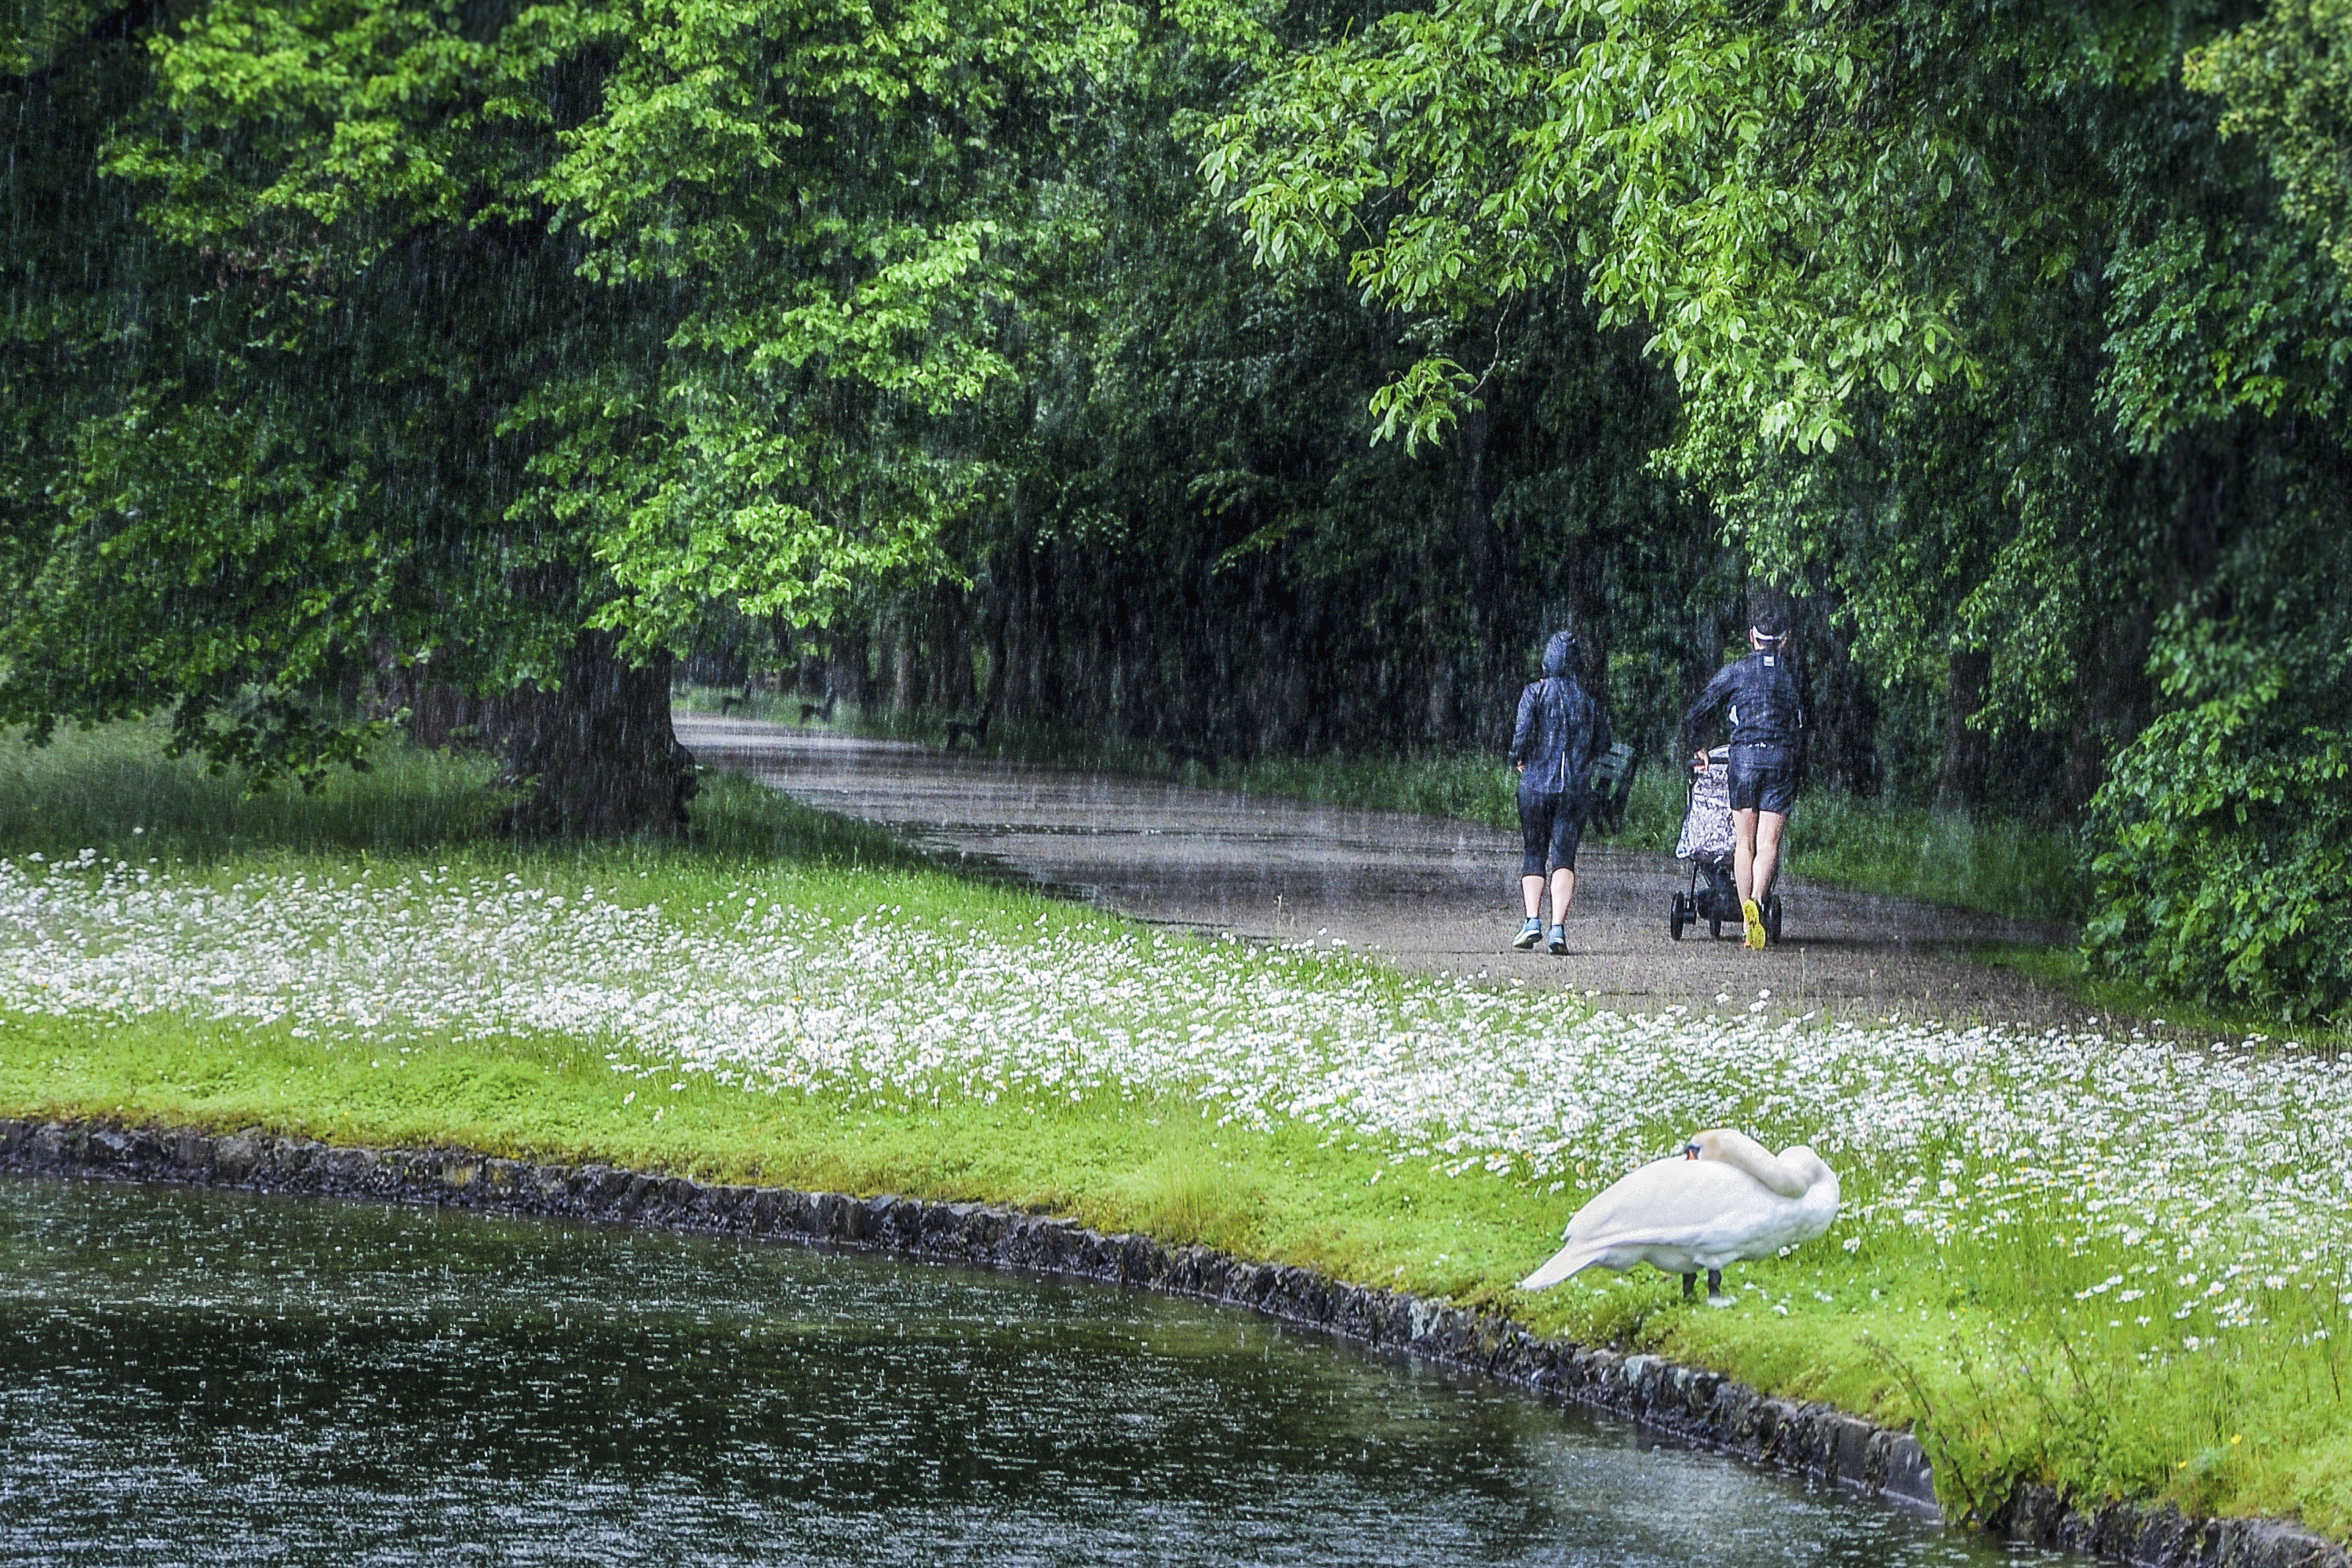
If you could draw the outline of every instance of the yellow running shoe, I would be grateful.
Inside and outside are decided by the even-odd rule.
[[[1761,950],[1767,946],[1767,935],[1762,912],[1757,901],[1750,899],[1742,902],[1746,945],[1749,949]]]

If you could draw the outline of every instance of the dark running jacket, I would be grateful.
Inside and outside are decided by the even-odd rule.
[[[1543,678],[1526,686],[1519,702],[1508,760],[1526,767],[1518,788],[1523,794],[1574,796],[1584,792],[1594,761],[1610,748],[1611,734],[1607,716],[1570,671],[1576,643],[1569,632],[1556,633],[1546,647]]]
[[[1736,758],[1749,766],[1793,768],[1800,764],[1804,705],[1801,685],[1792,664],[1783,651],[1758,651],[1718,670],[1685,717],[1682,727],[1685,746],[1695,745],[1703,723],[1718,709],[1727,710],[1731,727],[1730,744]]]

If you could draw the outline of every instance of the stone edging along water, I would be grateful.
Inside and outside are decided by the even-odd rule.
[[[1061,1219],[988,1205],[800,1192],[779,1187],[712,1184],[591,1164],[575,1167],[491,1157],[457,1149],[402,1150],[335,1145],[252,1132],[230,1134],[0,1118],[0,1173],[107,1177],[366,1199],[630,1224],[688,1232],[773,1239],[1139,1286],[1254,1310],[1281,1321],[1486,1374],[1550,1397],[1597,1408],[1685,1440],[1853,1487],[1925,1512],[1937,1512],[1928,1461],[1916,1439],[1822,1406],[1774,1398],[1723,1375],[1664,1360],[1540,1339],[1511,1321],[1399,1292],[1338,1282],[1295,1266],[1245,1261],[1201,1246],[1168,1247],[1142,1235],[1106,1235]],[[2278,1521],[2190,1519],[2170,1507],[2121,1502],[2079,1511],[2045,1487],[2024,1486],[1985,1522],[1994,1534],[2156,1568],[2352,1568],[2352,1554],[2324,1538]]]

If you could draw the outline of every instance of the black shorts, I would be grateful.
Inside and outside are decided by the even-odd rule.
[[[1585,813],[1585,793],[1540,793],[1522,790],[1517,797],[1523,833],[1522,875],[1542,876],[1556,869],[1573,870]]]
[[[1754,810],[1786,816],[1791,812],[1797,795],[1797,771],[1795,767],[1767,765],[1741,759],[1735,751],[1727,768],[1730,807],[1733,810]]]

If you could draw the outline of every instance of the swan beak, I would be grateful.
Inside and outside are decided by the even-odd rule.
[[[1701,1157],[1702,1151],[1700,1145],[1695,1142],[1686,1144],[1683,1152],[1686,1160],[1696,1161]]]

